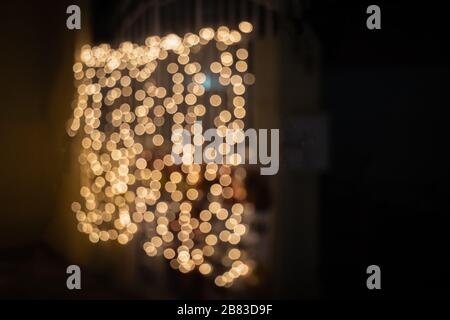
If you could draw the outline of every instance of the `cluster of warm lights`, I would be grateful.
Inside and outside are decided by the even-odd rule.
[[[73,105],[73,116],[66,127],[70,137],[81,131],[82,151],[79,158],[84,179],[80,192],[83,201],[71,204],[76,215],[79,231],[87,234],[91,242],[114,240],[126,245],[140,229],[145,233],[147,241],[142,246],[148,256],[163,256],[170,261],[171,267],[185,273],[198,269],[204,275],[215,274],[215,285],[228,287],[238,278],[250,273],[254,265],[244,247],[243,239],[249,232],[247,219],[254,209],[246,200],[247,192],[245,186],[246,170],[241,166],[212,163],[198,164],[184,157],[181,165],[175,165],[172,153],[177,146],[173,138],[173,131],[183,129],[193,132],[198,129],[198,121],[208,119],[219,132],[225,129],[244,129],[246,85],[254,83],[254,76],[248,72],[248,51],[244,48],[237,48],[245,33],[252,32],[252,24],[242,21],[237,31],[223,26],[216,29],[204,28],[197,34],[189,33],[181,37],[171,33],[164,37],[152,36],[147,38],[143,46],[124,41],[116,51],[106,44],[94,47],[84,46],[81,51],[81,61],[74,64],[73,68],[77,89],[77,95]],[[204,65],[194,60],[204,46],[215,43],[216,61]],[[203,138],[193,144],[204,144]],[[183,146],[184,152],[192,146]]]

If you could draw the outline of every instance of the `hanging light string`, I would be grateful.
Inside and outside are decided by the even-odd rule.
[[[124,41],[116,51],[106,44],[93,47],[87,45],[82,47],[79,61],[72,66],[77,89],[73,109],[73,117],[67,122],[67,133],[72,137],[80,132],[82,149],[78,158],[86,183],[80,188],[81,202],[72,202],[72,209],[76,216],[79,231],[86,234],[92,243],[114,240],[123,245],[131,241],[140,229],[148,239],[142,245],[147,256],[162,256],[168,260],[171,267],[185,273],[195,270],[206,276],[213,275],[216,286],[230,286],[237,278],[248,275],[255,266],[250,254],[244,249],[253,210],[252,204],[248,202],[245,185],[246,171],[237,155],[229,152],[231,147],[246,137],[236,139],[223,146],[223,157],[232,156],[232,164],[196,164],[188,156],[197,145],[205,144],[204,136],[189,145],[181,145],[173,139],[175,130],[184,129],[192,133],[199,132],[210,118],[219,135],[227,129],[245,129],[246,101],[246,85],[254,84],[254,75],[248,72],[248,51],[238,45],[244,35],[251,32],[253,27],[249,22],[241,22],[237,31],[224,26],[217,29],[203,28],[198,34],[188,33],[182,37],[172,34],[163,37],[153,36],[147,38],[143,46]],[[217,58],[206,66],[194,60],[206,45],[215,45]],[[184,153],[182,165],[174,164],[173,152]],[[163,80],[156,82],[158,69],[167,71]],[[216,82],[220,89],[210,88]]]

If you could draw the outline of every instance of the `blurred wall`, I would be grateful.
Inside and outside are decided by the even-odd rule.
[[[68,137],[65,130],[65,124],[70,115],[74,89],[72,66],[82,44],[90,43],[90,1],[74,1],[81,7],[82,29],[73,31],[66,28],[66,8],[75,2],[70,1],[46,2],[39,4],[23,1],[5,2],[2,12],[1,30],[9,30],[1,37],[5,47],[2,51],[3,74],[0,78],[1,95],[0,122],[0,134],[2,141],[2,156],[0,193],[2,197],[0,214],[2,221],[0,236],[0,248],[6,265],[14,266],[19,261],[34,261],[37,251],[51,250],[68,264],[89,265],[89,271],[108,270],[104,277],[115,277],[117,285],[128,280],[132,275],[129,267],[133,262],[129,252],[115,244],[102,244],[93,247],[85,235],[78,232],[76,220],[69,205],[79,197],[80,178],[77,158],[79,153],[79,141]],[[43,272],[38,270],[33,281],[44,284]],[[64,288],[65,279],[49,285]],[[56,273],[65,275],[65,266],[59,266]],[[46,264],[37,264],[36,268],[44,268]]]
[[[6,31],[2,38],[5,50],[2,50],[3,74],[0,78],[2,91],[2,99],[0,111],[0,135],[3,141],[0,193],[2,194],[2,228],[0,246],[6,248],[30,246],[40,242],[44,231],[56,209],[54,204],[60,188],[60,172],[63,167],[62,144],[64,134],[62,121],[68,111],[67,107],[71,94],[71,72],[69,60],[73,57],[73,45],[74,35],[65,28],[65,10],[64,1],[49,5],[37,6],[24,1],[16,1],[3,3],[1,25],[0,29]],[[54,85],[59,81],[59,87]]]

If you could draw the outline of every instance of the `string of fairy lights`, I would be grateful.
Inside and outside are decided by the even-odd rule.
[[[200,164],[191,161],[194,146],[206,144],[202,134],[189,145],[182,145],[173,133],[181,128],[195,134],[206,123],[211,123],[219,135],[227,129],[245,129],[246,86],[254,83],[256,77],[248,71],[248,49],[238,46],[254,27],[248,22],[241,22],[237,31],[221,25],[218,29],[202,28],[198,34],[188,33],[182,37],[172,34],[163,37],[149,36],[143,46],[124,41],[116,50],[105,44],[92,47],[87,45],[82,47],[79,61],[72,66],[77,90],[73,106],[73,115],[67,125],[67,132],[71,136],[81,133],[81,151],[78,159],[84,179],[80,190],[81,202],[72,202],[72,210],[76,216],[79,231],[88,235],[90,241],[94,243],[113,240],[125,246],[141,229],[147,238],[142,247],[148,256],[162,256],[169,261],[171,267],[185,273],[197,270],[205,276],[212,276],[216,285],[228,287],[237,279],[251,273],[254,263],[245,247],[245,237],[250,233],[249,224],[254,208],[247,200],[247,191],[245,187],[246,171],[232,151],[232,146],[243,139],[242,135],[228,141],[219,149],[222,156],[235,159],[229,164],[206,163]],[[215,47],[213,61],[204,65],[195,60],[207,45]],[[181,165],[174,164],[173,152],[184,155]],[[206,150],[205,154],[215,157],[215,150]],[[197,122],[203,119],[213,119],[209,121]]]

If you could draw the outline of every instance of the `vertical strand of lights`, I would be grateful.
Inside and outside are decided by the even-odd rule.
[[[80,189],[81,201],[72,203],[72,210],[76,215],[79,231],[88,235],[90,241],[94,243],[112,240],[125,245],[141,230],[147,236],[142,248],[148,256],[162,256],[169,261],[171,267],[185,273],[197,270],[205,276],[213,276],[215,285],[229,287],[237,279],[250,273],[255,266],[243,239],[250,233],[249,224],[253,211],[253,205],[246,200],[247,192],[245,185],[246,171],[241,158],[234,147],[245,140],[246,86],[254,83],[255,76],[248,72],[248,50],[239,47],[242,38],[252,31],[252,24],[242,21],[237,31],[221,25],[218,29],[202,28],[198,34],[188,33],[181,37],[171,33],[163,37],[149,36],[143,45],[124,42],[116,50],[105,44],[92,47],[87,45],[82,48],[79,62],[72,65],[77,90],[73,106],[73,115],[66,125],[69,136],[81,135],[81,150],[78,160],[86,182]],[[219,136],[226,138],[218,149],[206,148],[203,155],[210,160],[220,157],[229,161],[200,164],[193,161],[195,148],[206,145],[202,132],[208,126],[214,128]],[[213,46],[216,55],[212,62],[196,61],[205,46]],[[192,144],[182,144],[174,133],[182,128],[195,135]],[[173,154],[181,155],[182,164],[175,164]],[[234,129],[234,135],[225,137],[226,129]]]

